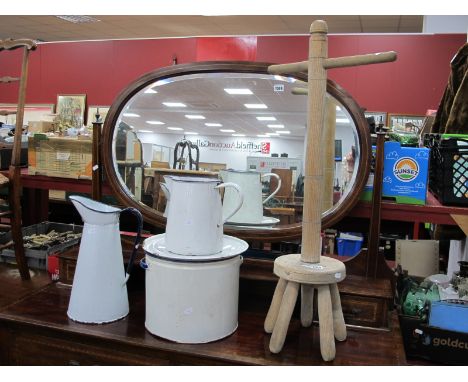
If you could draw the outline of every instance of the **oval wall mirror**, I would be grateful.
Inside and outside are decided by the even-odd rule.
[[[293,88],[306,88],[307,75],[279,76],[268,74],[267,69],[270,64],[243,62],[203,62],[162,68],[142,76],[121,92],[109,110],[103,130],[103,159],[107,179],[120,203],[139,209],[147,222],[158,227],[165,227],[166,220],[164,216],[166,197],[160,185],[166,175],[181,175],[219,177],[228,181],[257,172],[256,178],[264,199],[278,190],[263,206],[263,214],[253,220],[235,220],[225,225],[225,233],[248,240],[280,241],[300,238],[303,194],[302,184],[305,136],[307,120],[307,98]],[[369,134],[365,118],[358,105],[345,90],[329,79],[327,87],[327,113],[324,130],[333,133],[327,143],[316,142],[329,148],[324,186],[325,204],[322,219],[322,227],[329,227],[345,216],[358,200],[368,177],[370,161]],[[247,199],[255,192],[248,192]]]

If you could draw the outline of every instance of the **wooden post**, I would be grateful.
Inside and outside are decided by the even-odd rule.
[[[20,166],[21,150],[21,140],[23,121],[26,92],[27,79],[28,75],[28,62],[29,50],[24,47],[23,54],[22,66],[21,71],[22,75],[20,80],[19,89],[18,107],[17,109],[15,131],[15,135],[12,154],[11,165],[16,166]]]
[[[101,127],[103,123],[99,119],[100,116],[97,112],[96,117],[96,121],[93,122],[92,162],[92,199],[100,201],[102,197],[102,187],[101,148]]]
[[[325,122],[322,147],[323,147],[324,163],[323,201],[322,210],[323,212],[333,208],[334,179],[335,177],[335,143],[336,121],[336,103],[332,97],[326,97],[326,107]]]
[[[18,105],[16,117],[15,133],[12,154],[11,163],[9,169],[10,186],[9,190],[11,209],[13,215],[11,219],[12,227],[11,225],[12,237],[14,242],[15,256],[18,267],[22,280],[30,280],[30,275],[24,248],[21,219],[22,219],[21,196],[21,176],[20,171],[22,132],[24,110],[26,93],[26,89],[28,74],[28,65],[29,49],[24,47],[21,73],[22,73],[19,86],[19,92]]]
[[[308,90],[308,123],[306,135],[306,150],[305,163],[303,221],[301,261],[315,264],[320,262],[321,246],[320,233],[321,229],[323,166],[323,157],[321,149],[326,87],[326,71],[323,66],[323,62],[327,57],[327,24],[321,20],[313,21],[310,29],[311,35],[309,42]]]
[[[373,189],[372,198],[372,206],[370,222],[370,229],[368,243],[368,249],[366,267],[366,277],[370,277],[375,278],[377,274],[377,270],[379,251],[379,247],[381,216],[382,181],[383,181],[384,149],[385,137],[386,133],[383,131],[377,131],[377,137],[376,154],[375,163]]]

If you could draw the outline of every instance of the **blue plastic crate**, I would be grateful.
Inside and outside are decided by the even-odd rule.
[[[358,254],[362,247],[363,239],[361,236],[361,238],[354,240],[353,239],[337,238],[338,254],[340,256],[354,256]]]

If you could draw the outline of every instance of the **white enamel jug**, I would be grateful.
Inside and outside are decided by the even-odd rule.
[[[218,178],[169,176],[164,176],[165,183],[161,183],[161,187],[168,201],[166,232],[165,237],[167,250],[176,254],[196,256],[214,254],[222,251],[223,241],[223,225],[227,219],[239,210],[243,202],[243,194],[239,186],[233,183],[220,183]],[[219,190],[221,188],[231,189],[238,195],[224,221],[223,217],[221,196]]]
[[[233,224],[260,224],[263,219],[263,204],[272,198],[279,190],[281,186],[281,180],[278,174],[272,173],[261,174],[261,172],[229,170],[220,170],[220,178],[225,182],[232,182],[238,184],[244,192],[244,202],[241,208],[235,214],[230,217],[226,218],[227,222]],[[262,200],[262,184],[261,180],[266,177],[275,177],[278,181],[278,185],[274,192],[269,195],[265,200]],[[223,214],[232,209],[232,206],[235,202],[235,195],[229,190],[225,191],[223,203]]]
[[[139,211],[133,208],[120,209],[80,196],[73,195],[69,198],[82,217],[84,225],[77,262],[67,314],[69,318],[82,323],[103,323],[115,321],[126,316],[129,312],[129,307],[126,283],[127,283],[140,238],[143,220]],[[126,270],[124,268],[119,225],[119,213],[128,211],[137,215],[138,227],[133,251]]]

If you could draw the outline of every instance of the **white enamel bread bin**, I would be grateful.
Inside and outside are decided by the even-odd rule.
[[[230,335],[237,329],[238,321],[239,269],[243,258],[239,255],[227,259],[216,261],[190,262],[172,261],[152,256],[146,253],[146,312],[145,327],[152,334],[175,342],[192,344],[212,342]]]

